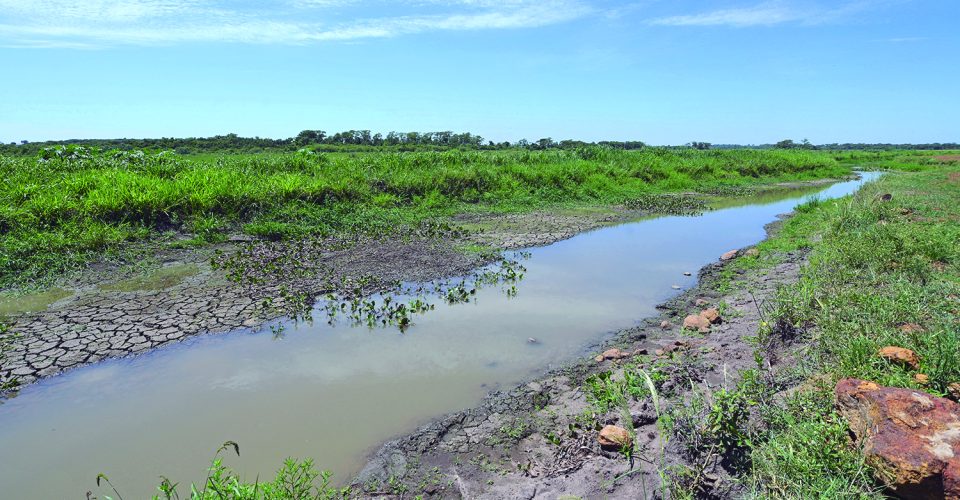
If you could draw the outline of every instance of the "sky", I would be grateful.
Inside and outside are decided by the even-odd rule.
[[[641,140],[651,144],[715,143],[762,144],[789,138],[815,142],[960,142],[960,0],[656,0],[629,2],[602,0],[285,0],[263,1],[191,0],[0,0],[0,141],[209,136],[223,134],[279,138],[294,137],[300,130],[469,131],[497,141],[522,139]]]

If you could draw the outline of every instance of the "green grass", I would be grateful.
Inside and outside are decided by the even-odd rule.
[[[183,247],[222,241],[227,233],[241,232],[270,239],[296,238],[308,235],[353,232],[382,233],[416,225],[425,220],[473,210],[525,210],[566,203],[617,204],[653,193],[714,189],[765,182],[843,176],[850,167],[826,152],[769,150],[706,151],[652,148],[625,151],[594,147],[571,150],[531,151],[525,150],[342,154],[310,153],[272,154],[190,158],[171,153],[99,152],[80,147],[43,151],[38,158],[0,157],[0,173],[6,181],[0,188],[0,288],[20,287],[33,282],[41,283],[102,257],[116,257],[138,243],[163,241]],[[175,233],[190,233],[192,240],[173,243]]]
[[[881,493],[861,455],[849,447],[845,423],[833,408],[832,390],[837,379],[854,376],[889,386],[915,388],[942,397],[950,383],[960,382],[960,244],[960,206],[960,167],[916,165],[915,173],[892,173],[859,191],[855,196],[826,202],[814,200],[799,208],[777,236],[759,245],[762,258],[740,258],[731,266],[750,267],[763,265],[763,259],[774,259],[778,252],[808,249],[811,257],[798,282],[782,288],[768,310],[767,321],[759,327],[758,340],[760,358],[757,369],[746,372],[738,389],[751,404],[751,411],[760,418],[743,431],[750,436],[749,465],[743,477],[758,498],[877,497]],[[762,363],[766,346],[779,345],[792,341],[798,363],[793,375],[808,380],[785,400]],[[876,354],[879,348],[892,344],[914,350],[922,360],[917,371],[887,363]],[[919,324],[923,331],[913,332],[900,328],[907,323]],[[929,375],[929,384],[919,384],[913,377],[918,373]],[[890,201],[881,200],[886,193],[893,195]]]

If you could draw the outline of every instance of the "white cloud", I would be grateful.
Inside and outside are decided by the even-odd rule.
[[[150,45],[200,42],[304,44],[314,42],[388,37],[438,31],[532,28],[569,21],[589,14],[592,10],[579,0],[506,0],[497,2],[489,0],[428,0],[397,2],[346,0],[282,0],[272,5],[259,4],[255,7],[237,8],[224,1],[184,0],[91,0],[81,3],[64,0],[0,0],[0,47],[77,48],[131,44]],[[350,11],[362,7],[364,12],[386,10],[395,14],[385,16],[351,16]]]
[[[700,13],[657,18],[649,21],[650,24],[664,26],[724,26],[738,28],[760,26],[772,26],[786,23],[813,24],[821,24],[836,21],[873,7],[890,2],[890,0],[858,0],[842,3],[831,3],[829,7],[807,2],[798,2],[772,1],[746,7],[723,9]]]
[[[670,26],[720,26],[718,25],[737,27],[760,26],[769,26],[797,19],[797,14],[787,7],[777,4],[764,4],[753,7],[719,10],[705,13],[667,17],[652,20],[650,24]]]

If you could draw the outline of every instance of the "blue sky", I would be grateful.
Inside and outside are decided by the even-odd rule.
[[[766,143],[788,138],[825,142],[960,142],[960,1],[886,0],[671,0],[628,2],[601,0],[277,0],[270,2],[207,0],[0,0],[0,53],[4,70],[0,82],[0,137],[1,141],[121,137],[204,136],[234,132],[244,136],[291,137],[302,129],[398,131],[467,130],[495,140],[554,138],[641,140],[655,144],[680,144],[695,140],[719,143]]]

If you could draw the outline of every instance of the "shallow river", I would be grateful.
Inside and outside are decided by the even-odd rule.
[[[269,330],[201,337],[136,358],[108,361],[34,384],[0,407],[0,485],[6,498],[83,498],[86,491],[95,490],[95,475],[105,472],[126,498],[141,498],[154,493],[161,474],[184,484],[201,481],[214,451],[227,439],[239,442],[242,457],[227,456],[226,462],[250,479],[270,477],[286,456],[311,457],[342,480],[357,472],[368,455],[384,440],[412,430],[436,416],[473,406],[490,390],[509,386],[580,354],[610,333],[655,313],[654,306],[677,293],[671,286],[693,287],[695,271],[727,251],[759,242],[765,235],[763,226],[811,195],[827,198],[849,194],[877,174],[866,173],[863,179],[820,188],[786,191],[751,199],[695,217],[661,217],[595,230],[530,252],[526,275],[511,299],[498,286],[481,289],[472,303],[448,306],[438,300],[436,310],[415,318],[415,325],[406,331],[328,326],[317,313],[318,323],[289,326],[283,339],[274,339]]]

